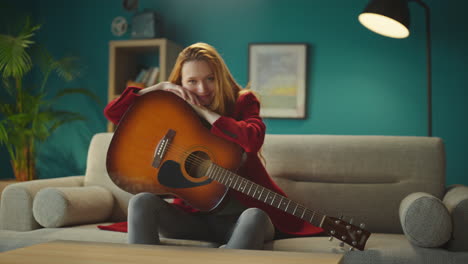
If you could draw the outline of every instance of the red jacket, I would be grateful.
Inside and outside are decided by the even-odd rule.
[[[287,196],[271,179],[258,156],[258,152],[263,144],[264,138],[266,131],[266,127],[259,115],[260,103],[253,93],[243,93],[237,100],[233,113],[227,116],[223,116],[214,122],[211,128],[211,133],[225,139],[236,143],[242,147],[247,154],[247,158],[238,172],[238,174],[281,195]],[[273,223],[278,230],[285,233],[295,235],[309,235],[321,233],[323,229],[314,226],[302,220],[239,192],[230,189],[230,194],[236,198],[243,204],[248,207],[255,207],[260,208],[266,212],[270,217]],[[133,103],[134,99],[138,96],[136,92],[142,88],[128,87],[121,96],[108,104],[104,110],[104,114],[112,123],[117,124],[129,106]],[[180,199],[175,199],[174,204],[190,212],[197,211],[183,203]]]

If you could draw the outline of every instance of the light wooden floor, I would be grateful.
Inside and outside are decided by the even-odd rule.
[[[290,252],[222,249],[191,247],[167,246],[131,245],[122,244],[61,241],[56,241],[0,253],[0,264],[18,263],[51,264],[79,264],[90,263],[113,264],[133,263],[144,264],[149,263],[153,264],[157,263],[164,264],[168,263],[173,264],[193,264],[197,263],[210,264],[227,264],[231,263],[240,264],[254,263],[277,264],[286,264],[290,263],[299,264],[334,264],[341,263],[342,255],[336,254],[324,254]]]

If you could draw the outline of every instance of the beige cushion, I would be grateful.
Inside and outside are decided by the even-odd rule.
[[[448,244],[448,249],[452,251],[468,251],[468,230],[467,226],[468,220],[468,186],[457,186],[448,191],[443,200],[443,201],[451,215],[453,226],[453,232],[452,237]]]
[[[34,199],[33,206],[33,213],[34,217],[39,224],[45,227],[58,227],[90,223],[97,223],[107,220],[111,214],[113,206],[114,200],[111,192],[104,188],[99,186],[90,186],[86,187],[57,187],[45,188],[38,192]]]
[[[450,239],[452,230],[452,224],[449,212],[441,200],[427,193],[418,192],[409,195],[402,200],[399,211],[402,228],[408,240],[413,244],[422,247],[438,247],[443,245]]]

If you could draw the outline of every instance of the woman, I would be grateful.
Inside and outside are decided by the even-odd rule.
[[[215,48],[205,43],[196,43],[184,49],[179,55],[168,81],[144,89],[128,87],[120,97],[110,103],[104,110],[105,116],[114,123],[118,123],[123,114],[136,97],[155,90],[163,90],[171,92],[182,98],[193,107],[198,114],[211,124],[211,133],[236,143],[242,147],[247,157],[239,170],[238,174],[284,196],[281,190],[269,177],[259,157],[259,152],[264,140],[266,128],[259,115],[260,105],[258,100],[252,92],[241,89],[234,79],[223,60]],[[283,234],[298,235],[308,235],[320,233],[321,229],[316,227],[238,192],[230,190],[227,196],[229,202],[219,211],[209,214],[199,212],[180,199],[175,199],[171,205],[152,193],[140,193],[131,198],[129,205],[128,220],[129,243],[150,244],[159,244],[158,232],[169,238],[204,240],[225,243],[227,248],[248,249],[263,249],[264,242],[274,239],[275,229]]]

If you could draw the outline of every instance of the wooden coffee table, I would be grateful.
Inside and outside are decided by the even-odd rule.
[[[245,250],[222,249],[193,247],[171,246],[131,245],[123,244],[88,242],[62,241],[54,241],[0,253],[0,263],[5,264],[15,263],[54,264],[73,264],[96,263],[109,264],[132,263],[144,264],[149,263],[153,264],[157,263],[164,264],[168,263],[175,264],[192,264],[196,263],[209,264],[227,264],[231,263],[240,264],[254,263],[281,264],[290,263],[299,264],[303,263],[312,264],[334,264],[341,263],[342,255],[337,254],[289,252],[275,251]]]

